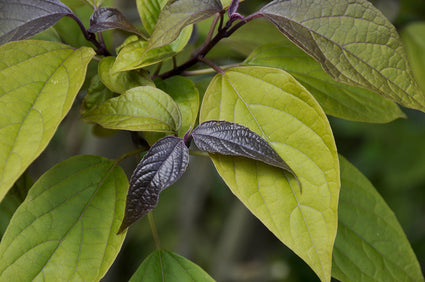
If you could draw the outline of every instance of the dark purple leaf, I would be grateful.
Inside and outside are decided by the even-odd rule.
[[[0,0],[0,45],[10,41],[22,40],[30,37],[52,26],[63,17],[68,15],[72,15],[74,13],[65,5],[57,0]]]
[[[135,33],[140,35],[140,33],[118,10],[113,8],[107,7],[103,7],[96,10],[92,15],[90,19],[90,26],[88,31],[93,33],[113,29],[119,29],[130,32]]]
[[[257,160],[273,166],[281,168],[295,175],[291,168],[287,165],[266,140],[248,128],[239,124],[226,121],[207,121],[202,123],[192,131],[191,135],[196,145],[200,150],[209,152],[210,153],[217,153],[225,155],[240,156]]]
[[[169,136],[161,139],[151,147],[147,154],[143,158],[133,173],[130,180],[130,185],[127,197],[125,215],[121,226],[118,233],[120,233],[133,223],[155,208],[158,203],[160,192],[171,185],[180,178],[185,171],[189,161],[189,151],[182,138]]]

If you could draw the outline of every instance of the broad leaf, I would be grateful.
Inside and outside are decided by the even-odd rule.
[[[115,72],[137,69],[160,62],[172,57],[182,50],[186,45],[190,38],[193,27],[189,26],[183,30],[179,37],[175,41],[168,45],[152,49],[147,49],[148,42],[141,39],[127,43],[124,47],[121,48],[113,67],[112,71]]]
[[[158,203],[160,193],[179,179],[184,173],[189,162],[189,151],[184,142],[180,137],[169,136],[160,140],[151,147],[148,152],[143,158],[134,171],[130,180],[130,187],[127,196],[125,215],[121,226],[119,232],[123,231],[129,226],[148,213],[156,207]]]
[[[117,255],[125,236],[116,234],[124,211],[124,199],[128,184],[125,173],[113,162],[98,156],[76,156],[57,165],[44,174],[34,185],[29,192],[27,198],[16,211],[0,244],[0,281],[29,281],[33,280],[58,281],[66,280],[99,281],[107,271]]]
[[[136,0],[136,1],[138,12],[144,27],[149,34],[152,34],[160,13],[162,9],[165,5],[167,2],[167,0]]]
[[[407,107],[425,111],[425,96],[415,82],[410,71],[404,49],[395,28],[372,4],[365,0],[342,1],[338,0],[321,1],[309,0],[295,0],[285,1],[275,0],[261,9],[260,13],[277,26],[280,31],[305,51],[316,59],[333,78],[341,82],[370,89]]]
[[[155,86],[152,80],[151,80],[147,71],[143,70],[124,72],[113,73],[112,70],[115,61],[115,57],[104,57],[100,62],[98,66],[98,73],[101,81],[113,92],[122,94],[126,91],[132,88],[139,86]]]
[[[294,45],[288,41],[278,43],[273,43],[262,46],[258,48],[246,59],[245,64],[252,65],[261,65],[280,68],[288,72],[292,75],[306,87],[315,97],[327,114],[350,120],[368,122],[382,123],[389,122],[397,118],[406,117],[395,103],[372,91],[340,83],[334,80],[327,74],[323,70],[320,64]]]
[[[196,145],[200,150],[220,154],[234,156],[240,156],[260,161],[273,166],[281,168],[293,174],[295,174],[291,169],[274,150],[267,141],[257,134],[249,129],[249,128],[236,123],[224,121],[205,121],[200,124],[192,131],[191,135]]]
[[[93,33],[113,29],[119,29],[140,35],[142,35],[117,9],[109,7],[103,7],[96,10],[95,11],[90,18],[90,27],[88,31]]]
[[[113,92],[108,89],[100,80],[98,75],[95,75],[91,80],[87,93],[81,105],[80,112],[83,116],[87,112],[97,107],[102,104],[109,99],[113,98],[115,96]]]
[[[169,95],[158,89],[150,86],[140,86],[126,91],[123,95],[108,100],[104,103],[83,115],[82,118],[87,122],[96,123],[106,128],[139,131],[152,131],[174,133],[181,127],[181,115],[177,105]]]
[[[0,45],[10,41],[22,40],[30,37],[52,26],[63,17],[68,15],[72,15],[73,13],[70,9],[58,0],[3,0],[0,4]]]
[[[179,35],[183,28],[203,20],[217,13],[222,10],[222,6],[220,0],[172,0],[165,5],[160,14],[148,44],[148,49],[156,48],[167,45],[174,41]]]
[[[208,120],[226,120],[244,125],[264,138],[296,174],[302,186],[302,194],[295,179],[285,177],[281,170],[254,160],[231,156],[211,155],[216,168],[221,176],[232,191],[265,225],[272,232],[308,264],[322,280],[329,280],[331,271],[332,250],[337,228],[337,209],[339,189],[339,164],[332,132],[325,114],[316,101],[293,77],[281,70],[262,67],[239,67],[226,70],[224,74],[217,75],[211,82],[204,97],[200,115],[200,122]]]
[[[365,176],[340,155],[341,173],[341,189],[339,205],[339,212],[338,231],[334,248],[332,276],[342,281],[363,281],[367,280],[382,281],[424,281],[420,266],[406,236],[392,211]]]
[[[194,84],[190,79],[180,76],[174,76],[165,80],[161,80],[155,81],[158,88],[159,88],[171,96],[178,106],[182,116],[182,123],[180,128],[178,131],[178,136],[183,137],[189,129],[194,127],[197,117],[199,109],[199,94],[198,90]]]
[[[163,250],[156,250],[147,257],[141,264],[128,282],[154,281],[173,282],[177,280],[182,282],[203,281],[203,282],[214,281],[202,268],[185,258],[175,253]]]
[[[9,43],[0,47],[0,79],[1,83],[0,92],[0,198],[1,201],[13,183],[28,166],[45,148],[55,132],[57,127],[69,110],[84,80],[87,66],[94,53],[93,49],[84,47],[77,49],[55,42],[41,41],[20,41]]]
[[[425,92],[425,56],[424,52],[425,48],[425,22],[419,22],[408,25],[402,32],[401,37],[406,47],[409,61],[412,67],[413,73],[417,81],[423,92]]]

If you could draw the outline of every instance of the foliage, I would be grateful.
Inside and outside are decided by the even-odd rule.
[[[247,16],[243,15],[239,1],[200,0],[135,0],[142,24],[132,23],[116,8],[103,6],[105,1],[61,2],[57,0],[8,0],[3,2],[0,14],[0,114],[0,218],[2,237],[0,244],[0,281],[53,280],[100,280],[115,261],[129,228],[147,214],[157,249],[144,259],[130,281],[208,281],[213,280],[203,269],[186,258],[164,249],[160,242],[151,211],[157,207],[162,191],[179,180],[190,163],[190,153],[211,158],[219,175],[244,206],[279,240],[303,260],[322,281],[330,281],[331,277],[344,281],[372,280],[387,281],[409,280],[424,281],[421,269],[409,242],[393,212],[366,177],[338,153],[336,141],[327,115],[351,121],[374,123],[387,123],[406,116],[398,105],[425,112],[425,96],[423,90],[424,57],[423,24],[411,24],[402,33],[407,52],[396,29],[382,13],[366,0],[274,0]],[[73,104],[80,106],[81,120],[108,134],[130,131],[135,149],[113,160],[93,155],[74,156],[55,165],[32,184],[25,172],[51,141]],[[115,50],[103,39],[112,29],[129,35]],[[130,156],[142,157],[128,181],[120,164]],[[280,36],[258,35],[258,26],[272,28],[265,20],[277,27]],[[61,23],[63,16],[72,19],[80,30],[78,34]],[[83,10],[91,14],[87,30],[78,14]],[[195,25],[210,27],[201,36]],[[233,34],[238,31],[245,32],[240,41]],[[228,54],[238,54],[229,61]]]

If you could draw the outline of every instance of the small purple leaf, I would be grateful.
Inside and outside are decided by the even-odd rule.
[[[52,26],[63,17],[66,16],[73,15],[73,12],[68,7],[58,0],[0,0],[0,45],[10,41],[23,40],[43,31]]]
[[[230,4],[228,9],[228,13],[229,17],[233,17],[231,16],[236,13],[238,9],[239,5],[239,0],[232,0]]]
[[[109,7],[103,7],[96,10],[92,15],[90,19],[90,26],[88,31],[92,33],[99,32],[106,30],[115,29],[119,29],[141,35],[141,34],[124,16],[123,14],[116,9]]]
[[[127,196],[125,214],[123,221],[118,233],[122,232],[129,226],[148,213],[156,207],[158,203],[160,193],[179,179],[185,171],[189,162],[189,151],[182,138],[169,136],[161,139],[152,146],[148,152],[143,158],[134,171],[131,177],[129,190]]]
[[[289,172],[296,177],[295,173],[292,170],[282,159],[271,146],[269,143],[256,133],[252,131],[248,128],[239,124],[226,121],[207,121],[202,123],[192,131],[192,137],[196,145],[200,150],[209,152],[210,153],[217,153],[225,155],[240,156],[249,158],[260,161],[273,166],[281,168]]]

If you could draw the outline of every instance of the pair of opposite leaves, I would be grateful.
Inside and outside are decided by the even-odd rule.
[[[184,138],[172,136],[168,136],[161,139],[154,144],[140,162],[134,171],[131,177],[129,190],[127,196],[125,213],[123,221],[118,233],[120,233],[136,221],[154,209],[158,203],[160,193],[165,189],[177,181],[184,174],[189,162],[189,148],[192,138],[198,149],[210,153],[245,157],[264,162],[265,163],[282,169],[297,178],[295,174],[292,170],[273,149],[269,143],[260,136],[246,127],[239,124],[226,121],[213,121],[205,121],[195,128],[191,133],[187,133]]]

